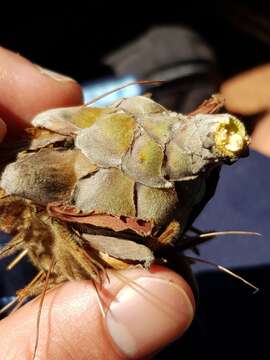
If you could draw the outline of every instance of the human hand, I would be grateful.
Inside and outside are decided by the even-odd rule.
[[[159,266],[153,266],[150,271],[142,269],[132,269],[119,272],[109,272],[110,282],[106,281],[101,291],[108,307],[104,319],[99,308],[95,289],[90,281],[68,282],[50,291],[46,294],[41,317],[39,345],[37,359],[106,359],[115,360],[123,358],[141,358],[153,354],[184,333],[192,321],[194,314],[194,298],[190,287],[182,277],[169,269]],[[6,121],[0,120],[0,141],[4,138],[6,131],[13,132],[26,126],[34,115],[43,110],[55,107],[79,105],[82,101],[81,88],[74,80],[43,70],[20,56],[0,47],[0,117]],[[0,322],[0,339],[1,359],[9,360],[14,359],[32,359],[36,333],[36,322],[39,304],[39,298],[33,300]]]

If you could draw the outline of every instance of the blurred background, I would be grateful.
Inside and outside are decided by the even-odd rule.
[[[83,85],[85,98],[88,100],[127,81],[138,79],[152,79],[167,80],[167,84],[149,89],[138,86],[131,87],[113,96],[130,96],[150,91],[155,99],[171,109],[181,112],[189,112],[211,94],[219,91],[225,96],[227,110],[242,118],[253,137],[252,147],[249,158],[240,161],[231,167],[223,167],[215,196],[196,220],[195,225],[202,230],[247,230],[260,232],[263,236],[259,238],[234,236],[221,237],[201,246],[201,257],[228,267],[255,284],[260,288],[260,292],[254,295],[251,290],[234,279],[207,266],[194,265],[199,288],[199,304],[197,316],[190,330],[180,339],[154,358],[159,359],[174,359],[185,356],[209,359],[242,358],[268,358],[268,334],[270,293],[269,288],[270,266],[270,190],[270,10],[267,1],[237,1],[199,2],[190,0],[176,4],[156,3],[146,5],[130,2],[116,7],[112,4],[89,4],[77,2],[60,9],[46,7],[47,13],[41,8],[33,14],[16,10],[16,17],[3,13],[0,23],[0,44],[26,57],[44,67],[73,77]],[[1,279],[0,288],[3,303],[32,276],[30,265],[22,262],[18,267]],[[0,263],[2,275],[8,260]],[[105,98],[103,106],[113,99]]]

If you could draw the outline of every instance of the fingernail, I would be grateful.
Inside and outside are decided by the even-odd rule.
[[[5,136],[7,130],[5,122],[0,118],[0,142],[2,141]]]
[[[125,356],[129,358],[135,359],[143,357],[157,351],[177,338],[181,336],[191,323],[194,315],[194,309],[188,296],[184,290],[175,283],[164,280],[151,277],[143,277],[134,281],[120,290],[115,299],[111,304],[106,315],[106,320],[107,328],[113,342],[121,353]]]
[[[67,76],[53,71],[39,66],[40,65],[36,65],[39,70],[41,73],[42,74],[49,77],[50,78],[54,80],[62,82],[66,82],[70,81],[75,82],[75,80]]]

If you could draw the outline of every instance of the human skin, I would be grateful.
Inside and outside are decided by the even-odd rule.
[[[104,359],[143,358],[156,352],[183,334],[190,324],[194,315],[195,303],[191,288],[181,276],[164,267],[154,266],[148,271],[140,268],[117,272],[109,272],[110,283],[105,280],[101,293],[106,311],[105,318],[100,310],[95,289],[90,281],[68,282],[50,291],[46,294],[42,310],[38,351],[36,359],[78,359]],[[21,131],[29,124],[32,117],[40,111],[55,107],[78,105],[82,103],[82,94],[80,86],[72,79],[40,68],[24,58],[1,47],[0,49],[0,142],[4,139],[7,132],[12,133]],[[36,298],[0,322],[0,339],[1,359],[9,360],[14,359],[32,359],[36,335],[36,327],[37,315],[40,299]]]

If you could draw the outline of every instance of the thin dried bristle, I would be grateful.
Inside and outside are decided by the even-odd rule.
[[[81,247],[81,252],[83,253],[85,257],[89,259],[89,262],[94,270],[94,271],[97,276],[99,284],[102,284],[102,273],[104,272],[104,268],[99,262],[94,259],[82,248]]]
[[[105,277],[109,284],[110,284],[110,278],[108,274],[108,272],[106,268],[104,268],[104,273]]]
[[[4,313],[5,312],[16,303],[19,299],[17,296],[16,298],[11,301],[2,308],[0,310],[0,314]]]
[[[79,250],[80,251],[84,254],[84,256],[88,258],[90,262],[90,264],[93,264],[93,266],[98,268],[99,270],[99,271],[97,270],[96,272],[99,280],[99,284],[102,284],[103,280],[102,279],[102,274],[104,274],[108,281],[108,282],[110,281],[109,278],[108,274],[104,266],[99,261],[95,260],[92,256],[87,253],[87,251],[80,247]],[[85,240],[76,232],[74,232],[74,235],[78,236],[81,240]]]
[[[262,236],[262,234],[256,232],[244,231],[237,231],[234,230],[230,231],[221,231],[215,232],[203,233],[199,234],[199,237],[202,238],[213,237],[227,235],[236,235],[253,236]]]
[[[11,270],[12,269],[27,255],[28,251],[26,248],[25,250],[24,250],[11,262],[10,263],[6,268],[7,270]]]
[[[32,359],[34,360],[35,359],[38,347],[39,340],[40,324],[41,314],[46,292],[48,288],[50,276],[53,269],[54,263],[54,259],[51,259],[51,260],[48,271],[47,272],[45,281],[44,288],[42,292],[40,301],[38,313],[37,317],[36,330],[36,337],[34,351]]]
[[[199,231],[201,230],[196,229],[195,233],[199,235],[193,237],[186,236],[183,241],[179,242],[176,244],[178,249],[182,251],[192,248],[193,248],[213,238],[220,236],[232,235],[253,236],[262,236],[261,234],[256,232],[242,231],[233,231],[235,230],[229,231],[224,231],[214,232],[204,233]]]
[[[18,303],[10,313],[11,314],[15,313],[24,303],[27,298],[27,296],[23,297],[19,300],[19,301]]]
[[[41,280],[44,275],[44,272],[42,271],[40,271],[32,280],[24,289],[20,290],[18,297],[19,302],[18,303],[15,308],[11,311],[11,314],[15,313],[23,304],[25,300],[26,300],[29,295],[28,294],[29,289],[31,289],[31,288],[37,281]]]
[[[154,306],[160,310],[161,312],[165,313],[167,317],[172,318],[170,319],[175,320],[175,315],[171,310],[170,305],[169,307],[165,299],[160,297],[159,297],[155,294],[154,294],[145,287],[126,277],[126,276],[119,272],[116,271],[112,273],[122,282],[127,286],[131,287],[134,291],[136,291],[139,295],[144,296],[145,300],[149,302]],[[172,282],[170,282],[172,286],[179,288],[179,287],[176,283]]]
[[[9,256],[13,254],[21,249],[23,244],[24,244],[24,241],[27,234],[28,228],[27,228],[20,230],[13,238],[0,249],[0,259],[4,257]]]
[[[11,255],[15,252],[19,250],[20,246],[24,244],[24,241],[22,240],[18,240],[18,242],[14,243],[13,243],[11,239],[11,242],[10,242],[6,245],[0,250],[0,260],[3,256],[4,257]]]
[[[97,300],[101,313],[103,317],[104,319],[106,315],[106,314],[103,304],[103,302],[99,292],[96,284],[94,280],[92,280],[93,285],[95,289],[96,297],[97,295]]]
[[[215,267],[219,270],[223,272],[225,272],[231,276],[241,281],[250,287],[254,289],[254,294],[259,291],[259,288],[254,285],[243,278],[225,267],[222,266],[207,260],[196,258],[188,256],[184,256],[184,258],[193,262],[197,262],[206,264]]]
[[[32,280],[25,288],[25,289],[29,289],[30,288],[43,276],[44,276],[44,272],[41,270]]]
[[[106,97],[127,87],[134,85],[148,85],[157,86],[162,84],[166,82],[167,81],[159,81],[143,80],[139,80],[137,81],[133,81],[118,87],[99,96],[98,96],[95,98],[84,104],[83,106],[87,106],[92,104],[100,100],[105,97]]]

